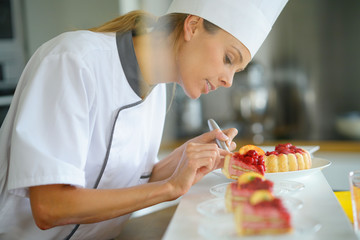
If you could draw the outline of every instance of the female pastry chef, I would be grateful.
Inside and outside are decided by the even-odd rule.
[[[231,151],[236,147],[232,140],[237,133],[235,129],[208,132],[185,143],[160,162],[156,161],[163,128],[166,108],[165,83],[174,82],[181,86],[190,98],[195,99],[220,87],[231,87],[234,73],[245,68],[264,40],[287,0],[174,0],[167,14],[152,25],[145,24],[150,17],[141,12],[132,12],[94,29],[64,33],[42,45],[30,59],[20,79],[9,112],[0,131],[0,239],[110,239],[118,236],[122,224],[132,212],[158,203],[175,199],[187,192],[191,186],[211,171],[222,166],[222,158],[227,152],[218,148],[214,142],[216,138],[228,142]]]

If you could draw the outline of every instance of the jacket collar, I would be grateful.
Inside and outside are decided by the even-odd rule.
[[[141,98],[145,98],[151,91],[152,87],[147,84],[144,80],[141,74],[137,59],[135,53],[134,47],[132,39],[133,35],[133,31],[129,31],[125,32],[116,32],[116,42],[121,64],[123,68],[126,77],[129,84],[135,93]]]

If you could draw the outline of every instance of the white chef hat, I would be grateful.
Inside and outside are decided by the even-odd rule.
[[[288,0],[173,0],[173,1],[169,8],[167,13],[183,13],[195,15],[203,18],[209,21],[231,34],[244,44],[251,53],[252,59],[264,41],[271,29],[275,21],[284,7]]]

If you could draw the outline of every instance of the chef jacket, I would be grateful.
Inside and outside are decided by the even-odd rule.
[[[36,226],[32,216],[28,195],[28,187],[49,184],[68,184],[85,188],[109,189],[129,187],[148,182],[153,166],[156,162],[163,129],[166,106],[166,87],[163,83],[152,87],[145,84],[140,75],[132,40],[132,32],[121,33],[97,33],[85,30],[64,33],[42,45],[34,54],[26,66],[20,79],[9,111],[0,131],[0,239],[64,239],[74,229],[74,225],[61,226],[46,230],[41,230]],[[71,239],[111,239],[120,234],[122,224],[130,215],[120,217],[94,224],[81,224]]]

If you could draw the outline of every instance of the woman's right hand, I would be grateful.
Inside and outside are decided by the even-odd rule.
[[[170,178],[169,181],[173,186],[180,196],[186,193],[192,185],[196,183],[204,176],[214,170],[223,166],[223,162],[224,158],[229,152],[219,148],[215,142],[215,138],[223,141],[227,141],[230,151],[236,148],[236,144],[232,141],[237,133],[237,129],[228,129],[223,132],[219,130],[210,131],[190,140],[176,150],[177,154],[181,153],[177,167],[173,174]]]
[[[215,142],[216,138],[222,141],[226,141],[230,151],[234,150],[236,148],[236,144],[232,140],[237,135],[237,131],[234,127],[223,131],[217,129],[203,134],[192,139],[177,148],[165,158],[155,165],[149,182],[164,181],[169,183],[175,196],[173,198],[179,197],[188,191],[190,187],[201,179],[205,175],[215,169],[222,167],[224,158],[230,152],[219,148]]]
[[[184,146],[184,150],[178,165],[172,176],[169,178],[169,182],[172,186],[174,190],[175,198],[179,197],[186,193],[190,188],[194,184],[197,182],[204,176],[215,169],[221,163],[221,158],[219,149],[215,143],[206,144],[189,142]]]

